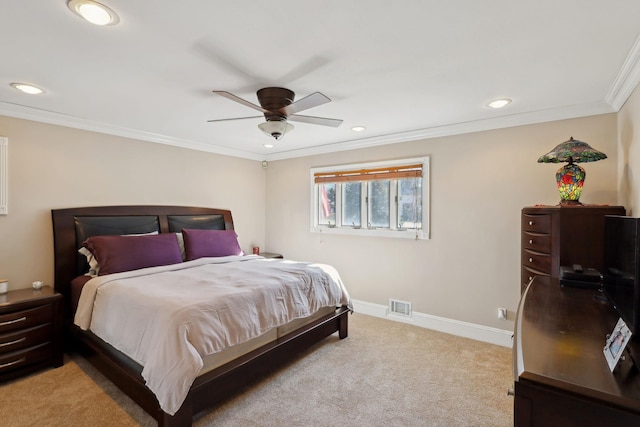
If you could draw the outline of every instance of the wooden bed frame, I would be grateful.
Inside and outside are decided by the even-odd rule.
[[[332,314],[319,319],[251,352],[202,375],[195,379],[183,404],[177,413],[172,416],[162,411],[154,394],[147,388],[141,374],[143,367],[90,332],[81,330],[73,324],[73,315],[71,305],[71,281],[79,275],[79,266],[83,259],[78,257],[79,238],[86,238],[87,229],[79,231],[78,220],[89,218],[96,223],[107,222],[113,219],[135,217],[155,217],[161,233],[176,232],[175,217],[184,218],[191,228],[211,228],[209,218],[214,218],[216,225],[212,228],[234,230],[231,211],[218,209],[176,206],[103,206],[52,210],[55,266],[55,290],[64,296],[65,347],[80,352],[100,371],[147,412],[157,420],[159,426],[190,426],[195,414],[224,400],[232,394],[261,376],[279,367],[307,348],[337,331],[341,340],[348,336],[348,307],[340,307]],[[125,234],[114,229],[110,234]]]

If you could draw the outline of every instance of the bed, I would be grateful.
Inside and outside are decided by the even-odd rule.
[[[351,311],[349,297],[336,271],[329,266],[263,258],[259,256],[228,251],[229,245],[216,243],[235,235],[231,212],[227,210],[184,206],[103,206],[52,210],[55,268],[55,288],[64,298],[65,346],[82,354],[108,378],[163,426],[190,426],[195,414],[220,402],[261,376],[279,367],[307,348],[336,332],[341,340],[348,336],[348,315]],[[174,243],[170,243],[171,261],[157,261],[156,247],[176,239],[179,243],[179,255],[175,255]],[[137,348],[132,351],[126,343],[158,342],[158,347],[175,350],[157,358],[155,349]],[[165,328],[174,323],[182,330],[175,333],[151,333],[151,327]],[[219,324],[233,322],[229,330],[217,333],[209,323]],[[223,281],[214,292],[213,283],[201,288],[202,275],[206,275],[206,281]],[[238,303],[252,298],[261,301],[244,310]],[[167,386],[165,377],[178,377],[184,385]],[[293,303],[284,302],[282,295],[289,288],[294,291]],[[194,367],[185,368],[185,377],[176,366],[188,365],[192,359]],[[122,241],[135,256],[123,256]],[[102,274],[94,274],[95,262],[99,257]],[[153,368],[162,378],[157,382],[150,372]],[[200,331],[192,315],[205,324]],[[130,249],[131,242],[149,245]],[[300,277],[305,286],[290,284]],[[159,317],[142,325],[149,318],[147,312]],[[219,289],[230,288],[229,294],[221,295]],[[308,294],[314,294],[314,302],[306,301]],[[232,315],[226,314],[229,307],[235,307]],[[124,318],[134,312],[139,318]],[[143,264],[147,258],[153,258],[150,265]],[[185,388],[183,395],[175,396],[181,388]],[[247,297],[254,289],[258,296]],[[272,287],[277,296],[267,292]],[[181,339],[187,335],[198,339]],[[118,331],[127,331],[121,338]],[[121,266],[130,262],[135,266]],[[84,246],[85,254],[79,252]]]

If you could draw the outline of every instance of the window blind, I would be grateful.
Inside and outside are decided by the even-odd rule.
[[[327,172],[320,172],[314,173],[314,181],[316,184],[323,183],[335,183],[357,181],[382,180],[392,179],[413,178],[422,177],[422,164],[408,165],[376,168],[353,170],[346,170]]]

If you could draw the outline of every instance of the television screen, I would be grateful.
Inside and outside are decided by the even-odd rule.
[[[617,216],[606,216],[605,218],[603,286],[606,295],[637,340],[640,334],[640,287],[638,271],[640,264],[640,251],[639,230],[640,218]]]

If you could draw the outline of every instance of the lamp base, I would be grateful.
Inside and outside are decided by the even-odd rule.
[[[577,200],[564,200],[562,198],[559,204],[560,205],[567,206],[565,205],[575,206],[579,206],[583,205],[582,203]]]
[[[580,204],[579,200],[583,187],[584,182],[586,175],[584,169],[570,161],[570,162],[559,169],[556,173],[557,186],[561,197],[561,204]]]

